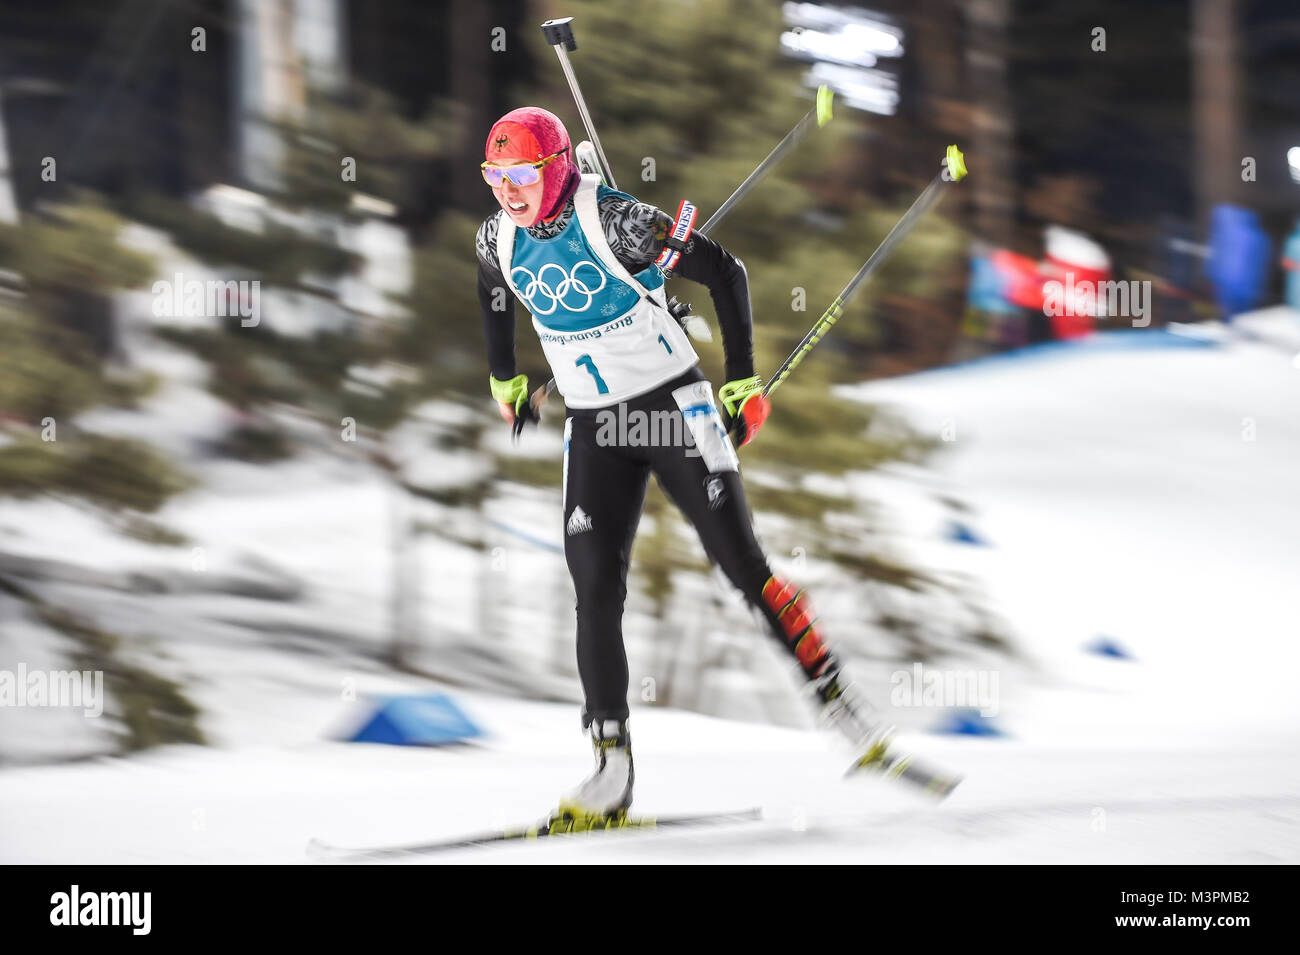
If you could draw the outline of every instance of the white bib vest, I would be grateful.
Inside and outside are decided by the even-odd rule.
[[[600,408],[632,398],[688,371],[699,359],[683,330],[667,309],[662,272],[652,265],[635,277],[618,261],[606,239],[599,218],[597,199],[603,187],[598,176],[584,175],[574,198],[576,216],[557,237],[538,241],[502,215],[496,242],[500,268],[515,294],[529,310],[557,386],[570,408]]]

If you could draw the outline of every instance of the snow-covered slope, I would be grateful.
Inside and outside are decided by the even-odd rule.
[[[861,397],[895,405],[923,430],[952,438],[927,472],[901,469],[869,478],[900,538],[918,555],[942,553],[984,582],[1031,665],[1000,671],[997,724],[1007,735],[992,738],[911,733],[905,741],[931,759],[963,771],[967,780],[947,802],[936,806],[892,783],[841,777],[845,756],[823,735],[645,707],[634,710],[639,811],[656,814],[763,806],[764,821],[720,829],[593,837],[455,853],[446,859],[521,862],[1300,862],[1300,701],[1292,688],[1300,657],[1294,597],[1300,554],[1300,371],[1271,337],[1232,335],[1209,345],[1103,340],[863,386]],[[309,837],[361,845],[427,839],[535,818],[589,767],[574,707],[456,690],[453,694],[491,735],[481,744],[446,751],[345,744],[324,739],[347,715],[339,678],[349,674],[360,693],[428,689],[427,682],[385,674],[362,657],[346,672],[336,659],[279,656],[266,647],[222,648],[217,671],[248,667],[239,693],[226,681],[201,700],[220,725],[220,747],[163,749],[140,757],[0,771],[0,862],[302,861]],[[972,507],[960,518],[991,546],[962,548],[942,540],[952,512],[940,499],[954,490]],[[1101,636],[1129,652],[1129,660],[1084,651]],[[1269,318],[1284,335],[1289,315]]]

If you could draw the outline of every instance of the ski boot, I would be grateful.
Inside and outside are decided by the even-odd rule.
[[[893,734],[893,727],[881,720],[839,669],[835,668],[812,681],[815,703],[818,707],[818,721],[821,725],[834,728],[846,739],[855,752],[863,754],[858,761],[865,766],[872,763],[886,752]]]
[[[625,823],[633,795],[634,773],[630,736],[626,722],[608,719],[593,721],[590,728],[596,764],[595,772],[573,791],[562,798],[550,822],[552,831],[576,831],[619,827]]]
[[[837,668],[812,681],[815,694],[820,704],[820,719],[823,725],[833,726],[848,740],[856,755],[845,775],[851,775],[861,772],[872,772],[906,781],[941,799],[951,793],[961,781],[961,777],[918,763],[910,754],[900,751],[893,744],[895,728],[880,717]]]

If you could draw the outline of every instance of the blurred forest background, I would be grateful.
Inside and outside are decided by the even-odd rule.
[[[297,628],[346,640],[365,630],[376,663],[466,682],[562,698],[572,693],[572,621],[563,598],[531,605],[527,593],[567,588],[558,540],[558,415],[517,449],[506,441],[489,397],[475,286],[474,230],[496,206],[478,171],[486,129],[515,105],[544,105],[585,138],[560,70],[537,26],[549,17],[575,16],[574,64],[621,188],[670,212],[687,196],[708,216],[813,104],[808,65],[781,46],[794,21],[820,5],[732,0],[49,0],[0,10],[0,498],[5,512],[41,499],[80,510],[108,532],[191,560],[210,543],[181,517],[187,495],[226,495],[251,473],[280,490],[326,458],[364,469],[387,487],[376,583]],[[871,0],[877,18],[903,36],[901,56],[885,65],[898,100],[887,114],[836,103],[836,120],[803,143],[714,233],[749,269],[759,374],[776,367],[934,174],[948,142],[964,148],[970,175],[902,246],[786,388],[759,441],[743,455],[762,532],[780,563],[838,590],[867,617],[840,631],[864,660],[1013,651],[995,616],[961,580],[898,554],[853,475],[920,462],[937,450],[882,413],[836,396],[833,385],[928,368],[1001,348],[967,306],[972,250],[989,246],[1037,258],[1047,224],[1084,232],[1107,248],[1118,276],[1152,278],[1184,317],[1215,313],[1204,279],[1175,282],[1171,242],[1200,240],[1216,203],[1249,203],[1276,237],[1297,213],[1284,162],[1260,162],[1258,185],[1241,177],[1243,155],[1283,156],[1300,75],[1300,25],[1287,4],[1225,0],[1065,3],[1018,0]],[[190,603],[159,624],[157,595],[193,591],[192,573],[104,576],[107,558],[43,553],[8,516],[0,525],[0,576],[8,616],[65,641],[63,653],[105,668],[123,718],[123,746],[203,738],[184,669],[138,649],[138,634],[198,627],[223,615]],[[703,629],[732,630],[691,534],[653,491],[634,558],[636,598],[662,703],[709,708],[709,668],[757,668],[725,634],[695,641]],[[277,561],[267,549],[202,592],[293,604],[338,583],[312,577],[314,547],[333,551],[349,577],[346,537],[321,544],[290,535]],[[262,321],[161,313],[155,281],[186,277],[260,282]],[[531,679],[506,645],[466,638],[528,630],[555,681]],[[547,370],[520,308],[520,368],[540,382]],[[675,280],[669,290],[712,319],[704,290]],[[716,385],[723,356],[720,341],[699,350]],[[110,612],[95,587],[133,598]],[[511,557],[524,540],[538,561]],[[418,558],[426,537],[443,549]],[[759,717],[792,720],[778,705]]]

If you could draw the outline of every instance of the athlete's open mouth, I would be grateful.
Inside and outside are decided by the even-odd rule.
[[[528,207],[526,203],[516,203],[510,202],[508,204],[510,211],[517,213],[521,212],[527,209]]]

